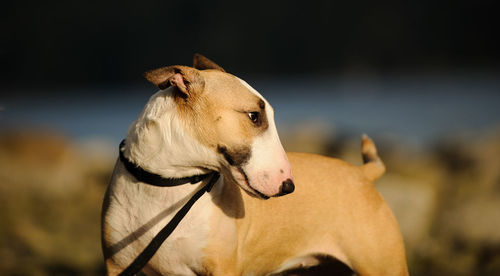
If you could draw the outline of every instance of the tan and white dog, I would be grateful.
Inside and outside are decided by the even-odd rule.
[[[180,178],[217,171],[222,175],[209,193],[199,199],[143,270],[147,275],[258,275],[285,274],[298,268],[316,265],[326,260],[339,260],[359,275],[408,275],[403,241],[396,221],[388,206],[371,183],[384,173],[385,169],[371,140],[363,137],[362,152],[365,164],[358,168],[337,159],[302,153],[285,153],[279,139],[274,122],[272,107],[260,94],[244,81],[226,72],[219,66],[199,54],[194,56],[194,67],[172,66],[149,71],[145,74],[146,78],[162,90],[153,95],[138,118],[129,128],[123,153],[127,158],[145,170],[169,178]],[[129,173],[119,159],[103,203],[102,230],[103,248],[108,275],[116,275],[128,266],[181,207],[206,181],[195,184],[170,187],[157,187],[140,182]]]

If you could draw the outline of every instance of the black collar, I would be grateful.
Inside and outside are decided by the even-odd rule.
[[[123,148],[125,144],[125,140],[122,140],[119,147],[119,156],[120,160],[123,164],[128,172],[134,176],[138,181],[146,183],[152,185],[156,186],[165,187],[177,186],[189,183],[194,184],[199,182],[207,178],[211,173],[180,178],[165,178],[160,175],[149,172],[145,170],[125,157]]]
[[[122,149],[125,144],[125,139],[120,143],[119,156],[121,161],[129,173],[130,173],[139,181],[149,184],[162,187],[175,186],[190,183],[192,184],[197,183],[205,179],[210,175],[212,176],[206,185],[202,187],[191,197],[165,226],[159,231],[148,245],[144,249],[119,275],[122,276],[133,276],[140,272],[154,255],[163,243],[175,229],[194,204],[204,193],[208,193],[220,177],[219,173],[215,171],[207,174],[181,178],[163,178],[162,176],[148,172],[143,169],[132,162],[125,157]]]

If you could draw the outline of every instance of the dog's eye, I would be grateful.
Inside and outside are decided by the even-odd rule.
[[[258,124],[259,122],[259,114],[260,116],[259,112],[249,112],[248,115],[249,119],[253,122],[251,123]]]

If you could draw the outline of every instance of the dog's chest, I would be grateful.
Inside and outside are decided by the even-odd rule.
[[[157,187],[141,184],[127,183],[127,177],[119,177],[114,181],[110,195],[110,205],[104,221],[113,229],[110,235],[108,244],[114,251],[113,259],[122,266],[126,266],[136,258],[150,242],[154,237],[172,218],[198,187],[193,185],[174,187]],[[207,194],[199,199],[156,253],[148,264],[149,269],[165,275],[194,275],[203,270],[203,248],[206,246],[211,214],[211,199]]]

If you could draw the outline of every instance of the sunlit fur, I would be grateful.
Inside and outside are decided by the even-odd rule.
[[[204,79],[204,91],[190,91],[187,100],[175,98],[175,86],[158,92],[151,98],[138,118],[129,128],[126,139],[125,156],[148,171],[168,177],[183,177],[215,170],[223,174],[209,194],[200,198],[142,271],[150,275],[267,275],[288,269],[316,264],[315,256],[327,256],[339,260],[361,275],[408,275],[402,238],[396,221],[390,209],[373,185],[373,181],[383,174],[385,168],[378,156],[374,145],[368,137],[363,138],[363,153],[366,164],[358,168],[340,160],[311,154],[284,153],[274,123],[272,107],[265,101],[269,124],[266,130],[254,128],[244,112],[256,107],[256,101],[264,98],[246,83],[227,73],[211,70],[197,71],[191,68],[188,73],[198,74],[195,79]],[[102,237],[107,270],[110,275],[117,275],[136,257],[201,185],[197,184],[164,188],[137,182],[125,169],[121,163],[117,162],[111,183],[107,191],[103,205]],[[249,147],[252,155],[241,166],[249,178],[239,179],[226,157],[217,150],[221,145],[230,151]],[[254,193],[253,189],[269,196],[278,191],[282,181],[291,176],[290,163],[292,168],[296,188],[293,193],[264,201]]]
[[[292,178],[291,171],[280,172],[280,169],[287,168],[289,171],[288,159],[281,144],[275,124],[274,119],[274,111],[271,105],[254,89],[244,81],[239,79],[242,84],[250,91],[256,95],[264,101],[266,107],[265,109],[268,120],[268,129],[260,135],[254,138],[252,145],[252,157],[244,167],[250,178],[250,183],[254,185],[254,188],[268,195],[279,194],[279,186],[271,185],[285,179],[281,176],[284,174],[288,176],[285,178]]]
[[[127,133],[127,146],[125,150],[125,154],[128,158],[147,170],[162,175],[172,177],[182,177],[205,173],[210,169],[217,169],[218,157],[214,151],[204,146],[187,134],[179,119],[177,110],[173,95],[174,88],[172,87],[166,90],[161,91],[152,96],[142,112],[136,121],[132,123]]]
[[[174,97],[175,87],[157,92],[152,96],[137,119],[130,125],[126,138],[125,156],[146,170],[168,177],[182,177],[205,173],[211,170],[226,171],[222,156],[212,148],[194,138],[192,133],[197,131],[180,116],[178,107]],[[106,223],[103,231],[110,256],[107,261],[109,267],[117,267],[118,272],[136,257],[153,237],[156,232],[171,219],[177,209],[185,202],[198,186],[192,185],[164,188],[135,183],[133,179],[119,162],[115,168],[114,177],[107,193],[112,196],[107,209]],[[146,269],[164,274],[193,275],[203,270],[202,262],[203,258],[202,248],[206,246],[206,236],[210,226],[208,222],[214,207],[209,197],[203,197],[193,208],[151,261]],[[290,168],[287,159],[278,137],[273,119],[272,108],[267,102],[267,113],[270,123],[269,128],[260,135],[246,140],[251,141],[252,157],[244,166],[252,184],[269,182],[269,179],[259,179],[266,170],[273,167],[279,173],[280,168]],[[224,185],[235,185],[235,183],[224,184],[224,174],[212,193],[216,196],[221,193]],[[276,188],[269,191],[264,187],[256,185],[258,189],[270,195],[277,194],[280,190]],[[268,163],[280,158],[287,162],[280,167],[275,163]],[[253,189],[244,185],[250,185],[242,180],[241,187],[251,193]],[[247,93],[263,98],[254,90],[249,88]],[[275,187],[279,187],[284,179],[274,179]],[[131,235],[138,235],[137,240],[130,240]],[[237,116],[241,120],[247,120],[246,116]],[[266,151],[275,147],[278,151]],[[150,222],[151,228],[143,227]],[[276,159],[272,154],[278,154]]]
[[[169,221],[184,202],[198,189],[198,185],[185,185],[166,188],[137,183],[133,177],[128,174],[121,163],[117,163],[112,181],[107,193],[113,198],[108,203],[106,221],[103,231],[105,243],[109,256],[107,263],[110,270],[117,268],[110,274],[118,273],[138,255],[160,229]],[[126,140],[125,156],[145,169],[167,177],[183,177],[207,172],[207,169],[218,163],[216,154],[190,137],[180,125],[172,94],[172,88],[154,94],[138,118],[129,128]],[[195,271],[202,271],[202,249],[205,245],[212,205],[210,197],[202,197],[192,209],[150,262],[146,270],[168,275],[196,275]]]

